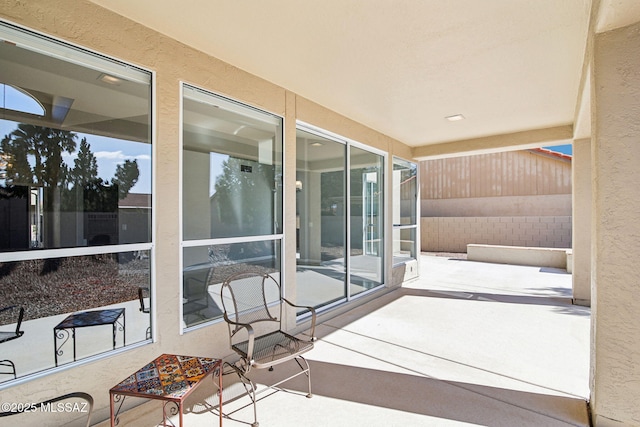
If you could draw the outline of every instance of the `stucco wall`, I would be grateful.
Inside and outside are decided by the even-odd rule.
[[[421,216],[428,217],[495,216],[499,217],[510,216],[570,216],[572,212],[572,202],[571,193],[565,194],[531,195],[485,197],[453,198],[421,200]]]
[[[441,199],[490,197],[547,195],[552,194],[571,194],[571,163],[569,159],[550,155],[538,151],[520,150],[432,160],[420,162],[420,170],[421,196],[422,200]]]
[[[571,216],[520,216],[518,217],[455,217],[421,218],[421,239],[422,251],[439,252],[466,252],[468,244],[482,244],[514,246],[562,248],[571,248]]]
[[[423,251],[466,252],[467,244],[486,244],[512,246],[570,248],[572,244],[572,204],[571,161],[565,156],[557,156],[535,150],[522,150],[425,161],[421,162],[421,243]]]
[[[595,100],[591,111],[595,111],[594,136],[592,152],[593,178],[592,239],[594,250],[592,274],[597,289],[592,297],[592,327],[593,335],[591,404],[597,427],[618,425],[640,426],[640,323],[638,319],[640,304],[638,296],[640,272],[638,257],[640,250],[640,223],[638,217],[640,203],[640,113],[640,23],[631,26],[596,35],[594,50],[594,82]]]
[[[230,354],[226,325],[219,323],[181,335],[180,304],[181,271],[178,263],[181,255],[179,211],[180,187],[180,134],[180,82],[186,82],[285,117],[285,241],[284,280],[287,296],[295,300],[295,146],[295,124],[298,119],[405,158],[410,158],[411,150],[402,144],[268,82],[86,1],[50,0],[32,0],[25,2],[2,0],[0,4],[0,18],[153,71],[155,75],[154,96],[154,183],[156,191],[154,195],[154,272],[155,292],[154,343],[124,350],[90,362],[49,372],[41,378],[30,378],[0,391],[17,403],[39,401],[72,391],[88,391],[95,399],[95,422],[109,417],[108,389],[154,357],[163,353],[189,354],[222,357]],[[391,284],[391,260],[387,260],[387,283]],[[289,314],[289,325],[295,328],[295,312]],[[387,191],[392,189],[388,182]]]
[[[590,305],[591,295],[591,217],[590,212],[592,204],[591,197],[592,186],[591,181],[591,143],[590,139],[574,141],[573,146],[573,185],[574,189],[573,196],[573,204],[577,213],[573,218],[572,233],[573,241],[572,245],[573,251],[573,298],[576,303],[584,305]]]

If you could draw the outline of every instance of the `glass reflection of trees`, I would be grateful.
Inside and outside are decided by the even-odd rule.
[[[10,250],[43,247],[51,247],[74,246],[70,244],[60,244],[60,218],[57,214],[61,212],[118,212],[118,201],[124,199],[138,180],[140,172],[136,160],[127,160],[117,166],[112,180],[104,180],[98,176],[98,166],[96,156],[92,153],[86,137],[82,137],[73,166],[66,164],[63,159],[63,154],[76,154],[78,134],[69,131],[21,123],[17,128],[3,138],[0,143],[0,151],[4,160],[2,179],[5,185],[0,185],[0,199],[13,199],[13,211],[21,211],[20,202],[16,209],[16,200],[22,200],[22,209],[27,211],[34,188],[42,203],[40,209],[45,213],[51,213],[39,219],[37,213],[32,212],[30,223],[32,230],[31,242],[27,245],[15,238],[4,239],[10,244],[0,244],[1,248]],[[110,243],[100,240],[101,236],[97,235],[87,243],[91,245]],[[38,235],[33,236],[33,228]]]
[[[222,173],[217,176],[214,195],[212,197],[215,215],[214,222],[220,222],[211,229],[215,231],[215,237],[226,237],[242,235],[264,235],[278,233],[279,214],[274,211],[276,203],[277,186],[282,185],[278,181],[280,176],[274,166],[237,158],[230,157],[222,163]]]

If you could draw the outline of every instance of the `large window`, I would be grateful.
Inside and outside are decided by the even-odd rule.
[[[183,194],[182,201],[183,223],[183,323],[187,328],[220,317],[219,290],[221,282],[230,275],[248,268],[278,274],[280,270],[282,227],[282,118],[200,90],[191,86],[183,85]]]
[[[384,156],[373,152],[355,143],[301,124],[297,130],[296,222],[297,234],[297,304],[325,308],[382,285],[384,281],[384,182],[383,178]]]
[[[150,338],[150,312],[140,312],[140,294],[148,305],[151,289],[151,97],[151,74],[144,70],[0,23],[0,231],[0,307],[13,307],[0,313],[0,331],[15,329],[16,312],[23,308],[22,337],[0,344],[0,359],[12,359],[18,377],[122,347]],[[12,379],[14,375],[0,370],[0,382]]]

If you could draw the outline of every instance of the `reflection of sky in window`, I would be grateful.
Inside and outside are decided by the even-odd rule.
[[[0,83],[0,107],[16,111],[28,113],[36,115],[43,116],[45,111],[41,104],[28,94],[21,91],[9,85]]]
[[[210,157],[209,155],[210,163],[209,191],[209,197],[214,196],[215,190],[215,184],[217,179],[219,175],[222,175],[222,166],[223,162],[227,160],[230,156],[218,153],[210,152]]]
[[[72,154],[64,153],[62,158],[68,167],[73,168],[81,140],[85,136],[90,146],[91,151],[96,158],[98,165],[98,176],[104,180],[110,180],[114,177],[117,165],[122,164],[127,160],[137,160],[137,162],[140,173],[137,183],[129,192],[134,193],[151,194],[151,160],[152,150],[151,144],[129,141],[106,137],[81,133],[77,133],[76,145],[76,152]],[[7,135],[17,128],[17,123],[12,121],[0,120],[0,139],[2,139]]]

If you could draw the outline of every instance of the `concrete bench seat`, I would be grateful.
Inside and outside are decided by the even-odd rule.
[[[568,248],[552,248],[509,246],[478,244],[467,244],[467,259],[473,261],[487,262],[505,264],[525,265],[565,269],[571,273],[572,255],[572,250]]]

